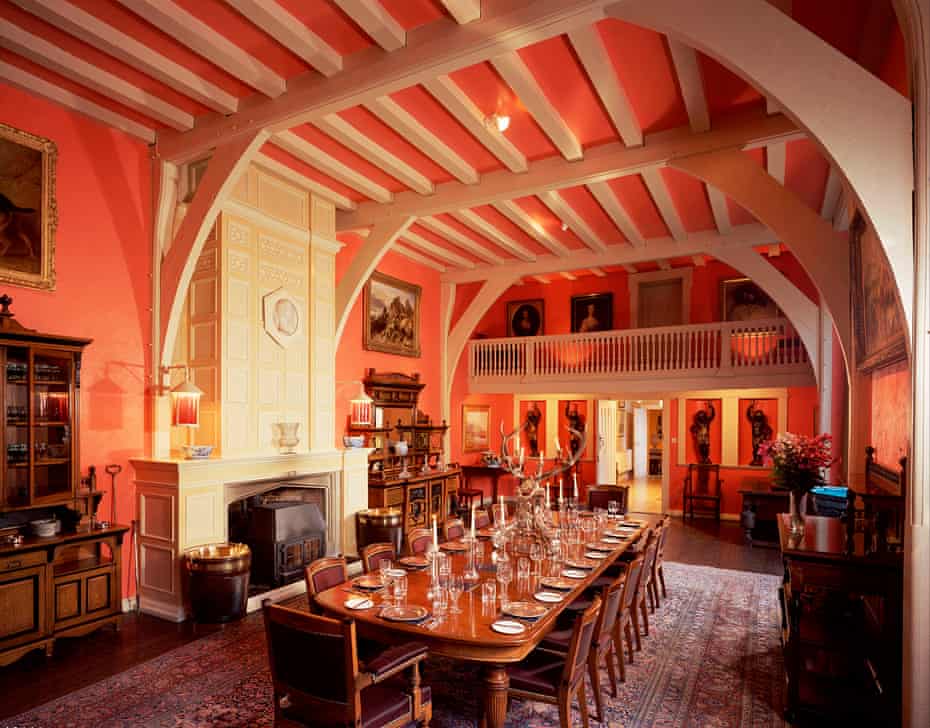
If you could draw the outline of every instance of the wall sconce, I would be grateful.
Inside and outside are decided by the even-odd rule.
[[[371,426],[374,424],[373,413],[373,400],[365,391],[362,385],[360,393],[357,397],[350,400],[350,422],[352,426]]]
[[[189,380],[189,366],[181,364],[162,368],[165,375],[173,369],[183,368],[185,371],[184,380],[170,390],[172,405],[172,426],[198,427],[200,416],[200,402],[203,391]]]

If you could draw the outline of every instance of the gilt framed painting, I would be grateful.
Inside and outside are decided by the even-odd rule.
[[[420,309],[421,287],[375,271],[364,288],[363,312],[363,343],[364,349],[411,357],[420,357]]]
[[[859,371],[866,373],[906,358],[906,340],[904,316],[897,299],[895,281],[877,236],[857,211],[850,227],[850,261],[851,271],[853,322],[855,332],[856,364]]]
[[[488,450],[490,446],[490,405],[473,405],[463,404],[462,409],[462,452],[482,452]]]
[[[55,171],[57,159],[57,147],[52,141],[0,123],[0,283],[50,290],[55,289],[55,270],[54,261],[57,214],[55,191]]]
[[[509,337],[540,336],[544,334],[544,299],[532,299],[530,300],[511,301],[507,303],[507,329]]]
[[[608,292],[571,297],[571,321],[572,333],[589,333],[612,330],[613,326],[612,316],[613,312],[613,294]]]

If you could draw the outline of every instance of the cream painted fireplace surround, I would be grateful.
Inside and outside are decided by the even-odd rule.
[[[144,612],[179,622],[187,616],[182,553],[192,547],[228,540],[228,504],[275,481],[301,480],[327,489],[328,551],[355,554],[354,514],[367,506],[367,450],[338,450],[335,446],[335,256],[341,246],[335,239],[335,212],[333,205],[254,163],[240,176],[202,249],[189,287],[172,360],[188,366],[192,380],[203,390],[200,427],[193,431],[169,427],[169,396],[161,395],[156,404],[156,457],[134,460],[139,530],[140,607]],[[282,287],[296,301],[304,324],[299,335],[284,348],[264,330],[262,301],[265,295]],[[295,454],[280,455],[272,435],[272,422],[299,421],[301,442]],[[204,460],[184,460],[179,449],[182,444],[214,444],[215,456]],[[183,369],[173,373],[169,387],[183,375]]]

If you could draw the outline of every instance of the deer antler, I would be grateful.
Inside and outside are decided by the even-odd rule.
[[[534,476],[535,480],[542,482],[570,469],[578,462],[586,449],[587,435],[587,430],[579,431],[568,427],[570,434],[578,437],[580,441],[577,449],[568,460],[547,471],[538,474]]]

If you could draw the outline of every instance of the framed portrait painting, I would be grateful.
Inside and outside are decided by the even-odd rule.
[[[421,287],[375,271],[364,288],[363,307],[363,343],[364,349],[412,357],[420,357],[420,307]]]
[[[0,282],[16,285],[50,290],[55,288],[55,273],[54,260],[57,211],[55,192],[55,172],[57,157],[57,146],[51,141],[0,123]]]
[[[507,326],[508,336],[540,336],[544,334],[544,299],[531,299],[533,300],[511,301],[507,305]]]
[[[895,282],[878,238],[857,211],[850,226],[850,260],[851,270],[853,322],[855,333],[856,363],[858,370],[866,373],[906,358],[905,320],[897,299]]]
[[[747,321],[763,319],[782,318],[783,314],[777,305],[771,299],[758,285],[748,278],[725,279],[720,283],[721,313],[723,321]]]
[[[462,431],[463,435],[462,448],[463,452],[482,452],[488,450],[490,446],[490,405],[470,405],[464,404],[462,410]]]
[[[613,294],[608,292],[571,297],[571,326],[572,333],[587,333],[612,330],[613,326],[612,318],[613,310]]]

